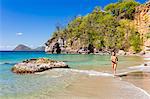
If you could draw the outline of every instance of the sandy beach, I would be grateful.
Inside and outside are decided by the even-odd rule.
[[[122,73],[119,71],[118,75],[122,75],[124,74],[127,76],[115,77],[114,79],[111,73],[93,72],[89,71],[83,71],[73,70],[73,71],[86,74],[87,75],[81,76],[75,81],[68,85],[65,90],[64,93],[58,94],[57,97],[55,96],[52,98],[61,99],[62,97],[65,99],[77,99],[75,98],[82,99],[150,99],[150,67],[148,66],[145,67],[143,63],[143,65],[137,66],[128,67],[126,70],[126,72]],[[146,63],[148,63],[149,62],[146,57],[145,62]]]
[[[81,78],[80,78],[76,81],[69,85],[64,92],[64,93],[57,94],[57,96],[51,96],[55,99],[62,99],[60,98],[67,99],[132,99],[149,99],[150,97],[150,96],[147,92],[140,88],[136,86],[131,83],[124,81],[120,80],[120,78],[115,78],[115,79],[111,77],[83,77]],[[147,83],[147,87],[149,91],[150,87]]]
[[[26,54],[26,52],[19,52],[12,53],[8,52],[4,52],[2,57],[7,57],[2,60],[0,65],[2,68],[0,69],[1,73],[0,88],[3,90],[0,90],[0,98],[5,99],[150,99],[150,83],[149,85],[150,78],[150,66],[144,66],[144,64],[149,62],[148,58],[145,58],[137,56],[119,56],[119,62],[117,72],[118,77],[113,78],[110,58],[110,56],[90,55],[53,55],[48,55],[42,52],[38,52],[34,53],[30,52],[30,54]],[[27,58],[29,59],[34,57],[32,56],[49,58],[51,59],[64,61],[65,60],[71,60],[66,62],[70,67],[69,69],[65,68],[58,69],[60,68],[45,71],[34,74],[19,75],[11,72],[12,63],[16,63]],[[20,53],[23,55],[20,60]],[[12,59],[16,56],[16,60]]]

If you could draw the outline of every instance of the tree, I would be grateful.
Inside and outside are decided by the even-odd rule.
[[[140,52],[141,50],[141,44],[140,33],[138,32],[133,32],[130,37],[130,43],[132,48],[133,46],[133,50],[136,52]]]
[[[139,5],[139,3],[138,3],[133,0],[119,0],[119,2],[110,4],[105,7],[104,11],[101,10],[98,6],[94,8],[94,10],[90,13],[84,16],[81,16],[77,17],[73,20],[64,28],[58,28],[54,33],[53,37],[59,38],[57,37],[65,38],[67,46],[74,48],[87,47],[90,45],[91,48],[102,49],[104,48],[109,49],[119,49],[127,51],[132,47],[136,52],[139,52],[141,50],[140,46],[142,45],[140,37],[140,35],[137,31],[133,23],[134,14],[135,10],[135,7]],[[77,45],[73,45],[76,41]]]
[[[113,3],[108,5],[104,8],[104,10],[109,12],[113,15],[118,17],[120,19],[128,19],[133,20],[134,19],[135,7],[139,5],[139,3],[133,0],[122,0],[122,2]]]

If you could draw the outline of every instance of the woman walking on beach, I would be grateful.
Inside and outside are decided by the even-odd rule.
[[[116,71],[118,61],[118,59],[115,52],[113,50],[111,57],[112,66],[113,72],[114,77],[116,73]]]

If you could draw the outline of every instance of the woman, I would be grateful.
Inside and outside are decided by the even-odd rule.
[[[112,62],[112,66],[114,77],[116,73],[117,63],[118,63],[118,59],[115,52],[112,52],[111,60]]]

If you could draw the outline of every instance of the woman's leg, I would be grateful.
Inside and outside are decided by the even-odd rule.
[[[116,75],[116,72],[117,64],[114,64],[114,75]]]
[[[114,67],[114,65],[116,64],[112,63],[112,68],[113,76],[115,72]]]

